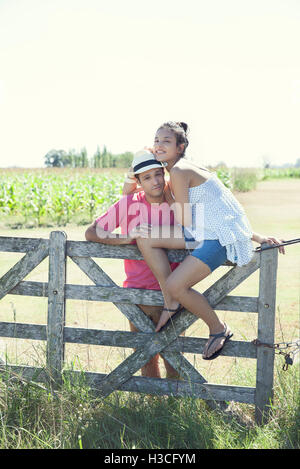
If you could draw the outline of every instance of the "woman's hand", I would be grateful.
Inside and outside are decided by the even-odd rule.
[[[130,167],[126,176],[125,179],[122,191],[123,196],[124,195],[129,195],[140,191],[142,189],[137,186],[137,180],[133,172],[133,168],[131,167]]]
[[[284,242],[284,240],[271,236],[265,236],[254,233],[252,239],[257,242],[261,244],[266,243],[272,246],[273,245],[279,245]],[[285,250],[284,246],[279,246],[279,251],[281,254],[285,254]]]
[[[144,149],[145,150],[150,151],[148,152],[152,153],[155,157],[154,148],[145,146]]]
[[[151,235],[151,225],[144,223],[146,224],[142,224],[132,229],[128,234],[129,238],[133,240],[135,239],[142,238],[149,238]]]

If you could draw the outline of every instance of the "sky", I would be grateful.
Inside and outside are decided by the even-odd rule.
[[[0,0],[0,166],[43,167],[45,154],[52,149],[80,150],[85,146],[90,157],[105,145],[111,153],[134,152],[152,144],[156,130],[163,122],[171,120],[188,122],[190,130],[187,157],[202,165],[214,165],[221,161],[230,166],[261,167],[265,161],[275,165],[295,162],[300,156],[300,0],[294,0],[88,0]]]

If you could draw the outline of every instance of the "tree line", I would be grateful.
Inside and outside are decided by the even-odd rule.
[[[126,152],[119,154],[114,154],[108,151],[105,145],[102,152],[98,146],[94,155],[89,158],[85,146],[77,153],[74,149],[68,151],[52,149],[44,156],[46,167],[60,167],[83,168],[110,168],[114,167],[125,168],[130,168],[133,157],[133,152]]]

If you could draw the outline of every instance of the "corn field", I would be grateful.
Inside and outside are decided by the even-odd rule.
[[[79,225],[89,223],[120,198],[126,169],[117,168],[97,169],[84,168],[78,169],[49,168],[45,169],[0,169],[0,222],[5,223],[15,228],[22,227],[63,226],[71,222]],[[219,167],[213,169],[225,186],[234,191],[244,191],[254,190],[257,182],[272,178],[293,177],[300,178],[300,168],[264,169],[251,169]]]
[[[117,174],[67,171],[53,171],[49,170],[39,174],[35,171],[26,172],[16,171],[0,173],[0,221],[6,220],[22,226],[30,225],[37,226],[48,224],[63,226],[72,221],[79,224],[91,222],[96,214],[100,214],[104,211],[120,197],[124,180],[124,173]]]

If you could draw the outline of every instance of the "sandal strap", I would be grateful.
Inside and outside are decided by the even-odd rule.
[[[210,334],[209,337],[214,337],[210,344],[209,345],[206,351],[207,352],[208,352],[210,348],[215,341],[215,340],[219,338],[224,337],[226,338],[226,333],[228,329],[226,323],[225,324],[225,328],[223,332],[215,334]]]
[[[183,307],[179,304],[179,306],[175,309],[163,308],[162,312],[163,311],[173,312],[177,312],[181,311]]]
[[[225,337],[225,335],[227,331],[227,329],[228,329],[226,324],[225,323],[225,328],[223,332],[215,334],[209,334],[209,337],[213,337],[217,338],[221,337]]]

